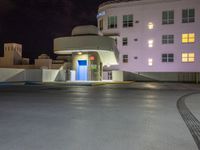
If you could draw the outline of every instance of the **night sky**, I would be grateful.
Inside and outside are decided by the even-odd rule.
[[[4,55],[3,54],[3,43],[8,42],[15,42],[23,44],[23,56],[32,58],[35,58],[42,53],[46,53],[53,57],[53,41],[54,37],[67,36],[71,35],[71,31],[74,26],[79,25],[86,25],[91,24],[96,25],[96,19],[97,9],[99,4],[109,0],[0,0],[0,56]]]

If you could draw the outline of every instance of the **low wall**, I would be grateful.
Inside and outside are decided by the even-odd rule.
[[[151,72],[153,73],[132,73],[124,72],[124,80],[142,81],[164,81],[168,82],[166,81],[175,82],[193,82],[200,81],[200,73],[194,73],[190,72],[186,73],[177,73],[173,72],[173,73],[168,72],[164,73],[157,73]]]
[[[64,70],[48,69],[16,69],[4,68],[0,68],[0,82],[13,82],[26,81],[43,82],[63,81],[66,80],[66,75]]]
[[[12,69],[4,68],[0,68],[0,82],[4,82],[17,81],[25,81],[26,79],[26,73],[25,69]]]

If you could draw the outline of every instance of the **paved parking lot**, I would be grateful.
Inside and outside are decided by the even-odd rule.
[[[47,85],[23,86],[8,86],[4,85],[0,86],[0,149],[3,150],[199,150],[189,130],[181,116],[177,108],[177,100],[184,95],[190,93],[200,91],[200,85],[189,84],[157,83],[132,83],[134,84],[120,85],[86,86],[68,86],[55,84]],[[198,118],[200,104],[197,95],[186,99],[186,104],[191,111]]]

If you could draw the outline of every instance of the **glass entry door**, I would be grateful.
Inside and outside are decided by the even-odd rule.
[[[77,80],[84,80],[82,81],[87,80],[88,80],[88,65],[87,60],[78,60],[77,63]]]

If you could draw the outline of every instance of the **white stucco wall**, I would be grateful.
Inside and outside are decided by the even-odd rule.
[[[59,70],[53,70],[43,69],[42,72],[42,81],[45,82],[51,82],[55,81],[56,78],[59,72]]]
[[[121,71],[112,71],[112,80],[115,81],[123,81],[123,72]]]
[[[116,38],[117,38],[117,46],[120,52],[119,61],[120,65],[119,66],[120,70],[130,72],[200,72],[200,50],[199,46],[200,36],[199,28],[200,24],[200,19],[198,19],[200,15],[200,0],[143,0],[141,1],[131,1],[120,3],[116,3],[104,6],[99,8],[99,12],[105,12],[105,15],[99,18],[98,17],[98,21],[102,18],[104,23],[102,32],[106,35],[108,33],[112,35],[119,34]],[[192,9],[195,8],[195,23],[182,23],[182,9]],[[162,12],[170,10],[174,10],[174,24],[162,25]],[[184,44],[183,45],[181,41],[182,33],[196,33],[196,42],[194,43]],[[185,52],[194,52],[196,56],[194,63],[182,63],[182,58],[181,54]],[[123,28],[123,15],[129,15],[133,13],[134,21],[133,27]],[[117,16],[117,29],[108,29],[108,16]],[[174,63],[163,63],[161,55],[167,53],[174,53]],[[162,44],[162,35],[169,35],[174,34],[174,44]],[[122,63],[122,55],[128,55],[129,59],[129,63]],[[122,46],[122,38],[127,36],[128,40],[128,46]],[[154,40],[154,44],[153,48],[148,48],[148,40]],[[149,31],[148,27],[148,23],[151,22],[154,24],[154,29]],[[149,57],[153,59],[153,66],[148,66],[148,61]],[[138,41],[134,41],[134,39],[138,39]],[[140,23],[135,23],[137,20]]]
[[[14,69],[4,68],[0,68],[0,82],[10,82],[25,81],[42,82],[49,82],[58,81],[62,81],[66,80],[66,75],[64,70],[58,70],[38,69]]]
[[[26,74],[25,69],[14,69],[0,68],[0,82],[4,82],[15,81],[25,81],[26,79]]]
[[[42,80],[42,70],[38,69],[26,69],[25,72],[26,72],[26,76],[25,81],[32,81],[35,82],[33,81],[41,82]]]

